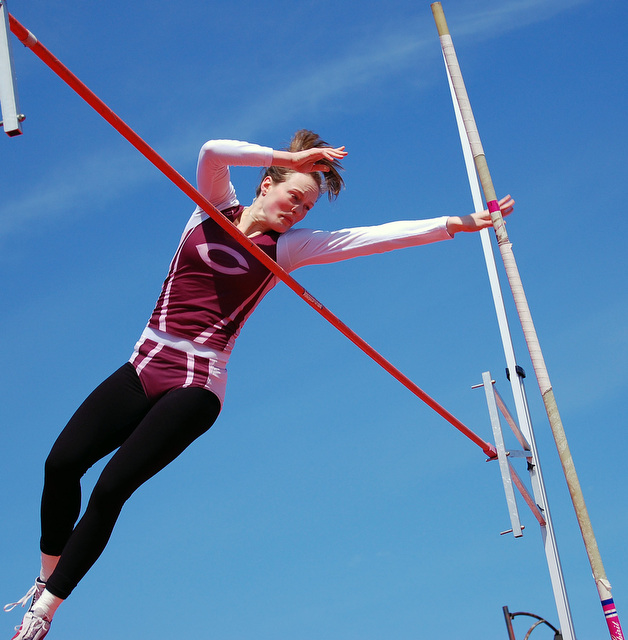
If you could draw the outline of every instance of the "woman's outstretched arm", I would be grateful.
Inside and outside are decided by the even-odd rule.
[[[485,210],[481,212],[463,216],[449,216],[447,223],[447,230],[452,236],[459,232],[475,232],[492,225],[492,219],[489,211]],[[501,212],[504,217],[512,213],[515,202],[509,194],[499,201]]]

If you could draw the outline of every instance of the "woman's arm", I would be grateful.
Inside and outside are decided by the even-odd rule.
[[[229,166],[244,166],[267,167],[272,165],[288,168],[298,172],[329,171],[329,166],[320,163],[321,160],[332,161],[346,156],[345,148],[318,147],[297,152],[283,151],[242,141],[228,140],[210,140],[203,145],[200,151],[197,168],[197,186],[202,195],[220,210],[239,204],[234,188],[230,181]]]
[[[374,254],[446,240],[453,238],[446,229],[447,217],[424,220],[398,221],[374,226],[351,228],[334,231],[323,231],[299,228],[290,230],[280,236],[277,247],[277,262],[289,272],[304,266],[316,264],[325,264]]]
[[[272,165],[288,168],[298,172],[309,173],[320,171],[325,172],[329,171],[329,165],[319,163],[322,159],[330,162],[344,158],[347,154],[344,146],[336,148],[328,147],[316,147],[302,151],[294,152],[278,150],[273,150],[273,158]]]
[[[459,232],[474,232],[492,226],[492,219],[489,211],[485,210],[481,212],[460,217],[454,216],[449,217],[447,223],[447,230],[452,236]],[[509,194],[499,201],[501,212],[504,217],[512,213],[515,202]]]
[[[210,140],[203,145],[200,151],[197,168],[197,187],[203,196],[219,209],[224,209],[238,204],[234,187],[230,181],[229,166],[270,166],[273,160],[273,152],[271,148],[245,142],[230,140]]]
[[[460,217],[454,216],[430,219],[392,222],[374,226],[344,229],[336,231],[320,231],[308,229],[292,229],[281,236],[277,246],[277,260],[284,269],[291,271],[307,265],[324,264],[410,247],[418,246],[450,239],[459,231],[477,231],[491,225],[491,217],[487,211]],[[508,215],[513,211],[514,201],[509,195],[500,201],[503,215]]]

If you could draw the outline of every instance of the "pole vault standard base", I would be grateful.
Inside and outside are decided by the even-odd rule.
[[[576,640],[575,632],[556,540],[535,441],[529,420],[525,430],[533,437],[530,442],[517,424],[497,390],[489,371],[482,374],[482,384],[476,387],[484,387],[491,424],[495,440],[500,471],[511,523],[511,529],[501,534],[513,533],[515,537],[521,537],[523,532],[515,495],[514,488],[517,488],[539,525],[545,551],[559,622],[564,640]],[[533,490],[531,496],[514,467],[514,462],[517,458],[525,461]],[[515,450],[507,448],[499,415],[503,416],[514,435],[521,449]],[[519,367],[516,376],[522,379],[525,375]],[[524,397],[528,419],[527,402]]]

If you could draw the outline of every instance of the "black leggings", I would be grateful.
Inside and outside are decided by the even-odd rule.
[[[123,505],[136,489],[177,457],[192,442],[210,428],[220,412],[220,402],[216,395],[206,389],[191,387],[174,389],[157,398],[148,398],[132,365],[127,362],[96,389],[78,409],[56,441],[46,462],[41,511],[42,530],[41,549],[43,553],[61,557],[57,567],[47,582],[47,588],[53,595],[65,599],[91,567],[105,548]],[[81,505],[80,479],[92,465],[117,449],[103,470],[93,490],[85,513],[76,525]]]

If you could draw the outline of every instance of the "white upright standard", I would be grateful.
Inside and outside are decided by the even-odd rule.
[[[11,47],[9,17],[6,0],[0,0],[0,100],[2,116],[2,123],[5,133],[11,137],[22,134],[21,122],[23,118],[19,111],[16,83]]]

